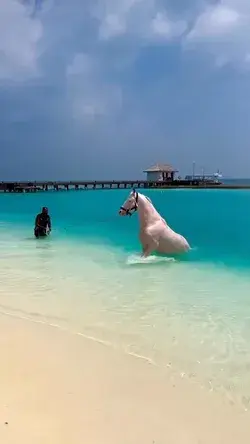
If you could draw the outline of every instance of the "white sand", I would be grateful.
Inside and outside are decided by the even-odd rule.
[[[249,413],[238,411],[236,407],[225,404],[216,394],[206,392],[190,382],[180,378],[172,382],[167,373],[137,358],[123,355],[119,352],[97,343],[48,326],[0,315],[0,345],[1,355],[0,378],[0,443],[9,444],[177,444],[250,444],[250,420]]]

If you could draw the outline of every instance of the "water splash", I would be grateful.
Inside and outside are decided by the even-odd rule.
[[[150,265],[154,264],[171,263],[176,262],[176,259],[171,257],[164,257],[152,255],[147,257],[146,258],[139,255],[130,255],[127,260],[127,265]]]

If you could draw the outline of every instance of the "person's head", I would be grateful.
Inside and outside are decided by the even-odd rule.
[[[48,208],[47,207],[43,207],[42,210],[43,215],[44,214],[48,214]]]

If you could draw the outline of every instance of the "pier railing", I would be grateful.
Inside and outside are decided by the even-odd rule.
[[[112,181],[52,181],[12,182],[8,181],[0,182],[0,191],[5,192],[13,192],[18,193],[27,192],[50,191],[84,190],[107,189],[122,189],[131,188],[141,189],[139,188],[149,189],[194,188],[202,189],[207,188],[226,188],[230,189],[249,188],[250,190],[250,185],[243,185],[239,186],[231,185],[224,185],[218,182],[208,182],[196,180],[185,180],[163,181],[159,182],[140,180],[130,180],[120,181],[114,180]]]

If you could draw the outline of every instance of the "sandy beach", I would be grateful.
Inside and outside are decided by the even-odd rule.
[[[249,413],[243,412],[221,400],[216,394],[210,393],[183,379],[170,380],[167,373],[136,357],[124,355],[118,351],[93,341],[47,325],[39,324],[0,314],[0,335],[1,357],[0,384],[1,401],[0,406],[0,442],[7,444],[80,444],[84,443],[93,444],[223,444],[250,443]]]

